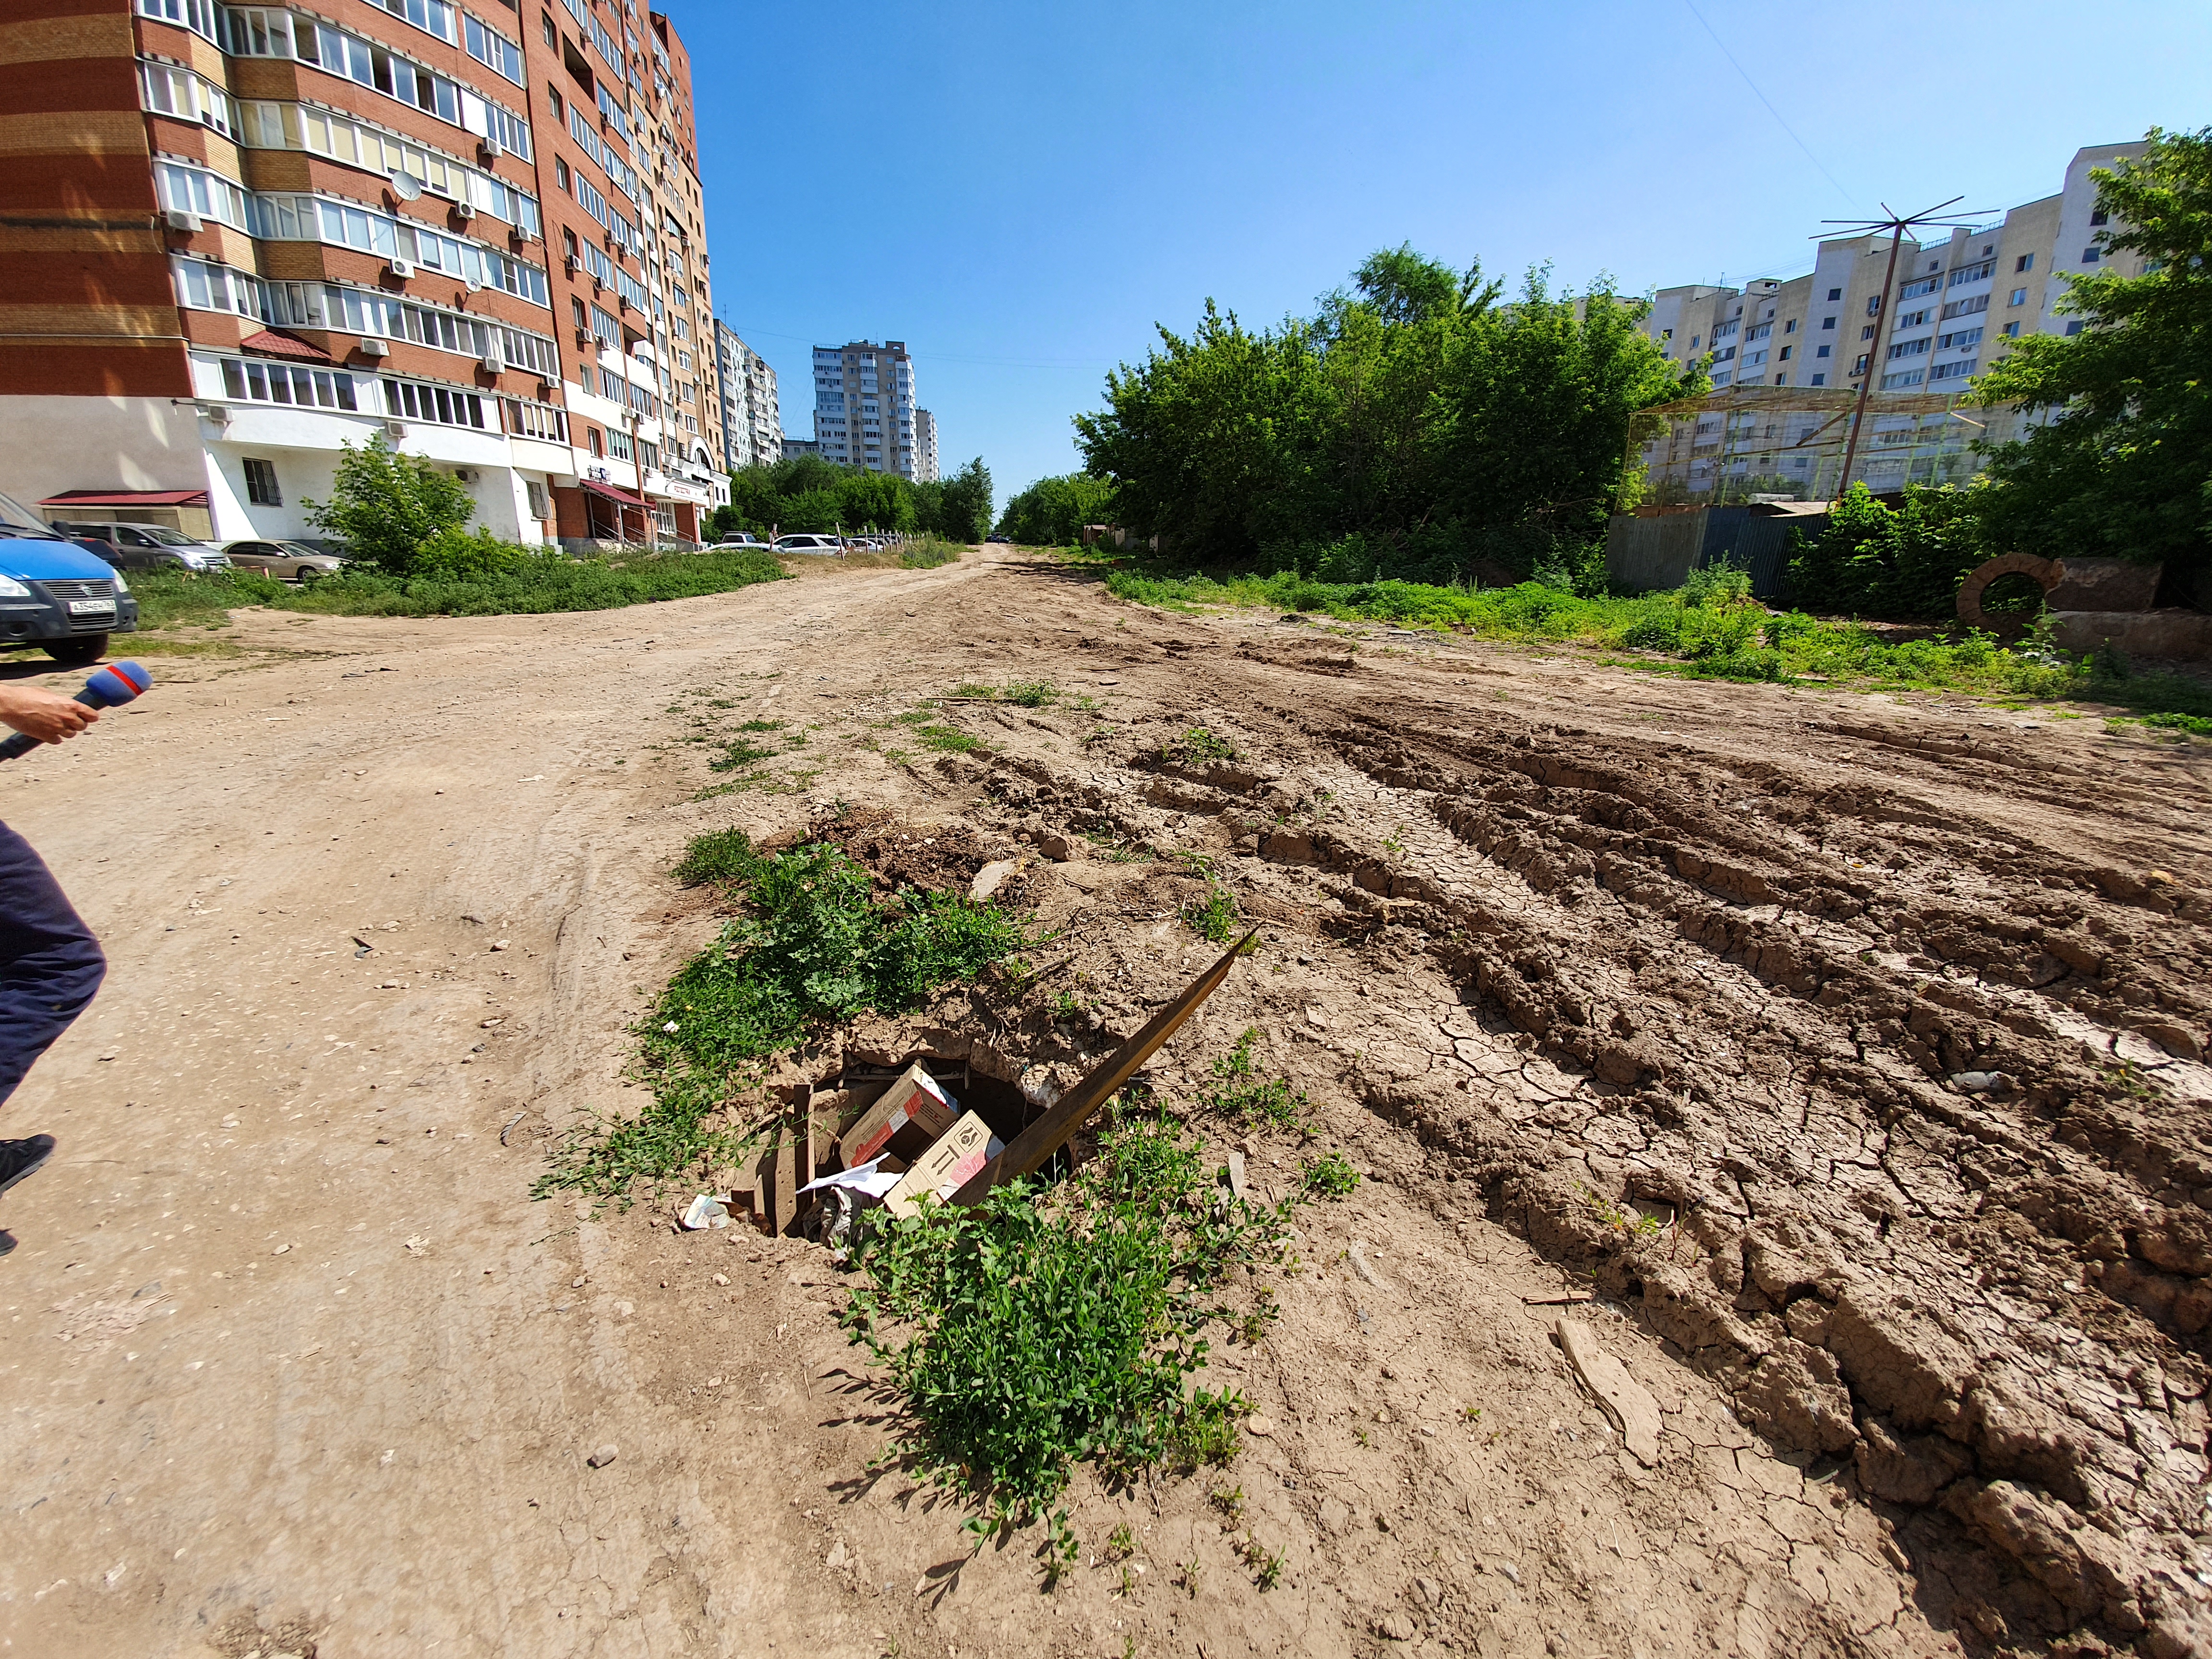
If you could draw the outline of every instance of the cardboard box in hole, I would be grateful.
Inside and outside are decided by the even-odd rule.
[[[983,1167],[988,1159],[1003,1151],[1003,1145],[975,1112],[965,1112],[948,1132],[925,1152],[884,1197],[884,1206],[892,1216],[902,1218],[914,1212],[925,1193],[946,1199]]]
[[[910,1166],[952,1127],[961,1112],[957,1103],[917,1060],[860,1117],[842,1138],[839,1150],[844,1169],[854,1169],[887,1149],[907,1160]]]

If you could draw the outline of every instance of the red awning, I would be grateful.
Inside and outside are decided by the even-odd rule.
[[[41,507],[171,507],[206,508],[210,505],[207,490],[135,491],[77,490],[66,492],[40,501]]]
[[[584,480],[581,486],[586,491],[623,505],[639,507],[647,507],[651,505],[644,497],[616,486],[591,480]]]
[[[326,353],[301,339],[279,331],[264,330],[246,337],[240,343],[240,349],[256,354],[325,363],[336,361]]]

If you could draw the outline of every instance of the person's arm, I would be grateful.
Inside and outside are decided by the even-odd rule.
[[[0,723],[47,744],[58,744],[72,738],[100,718],[99,711],[65,697],[35,687],[0,684]]]

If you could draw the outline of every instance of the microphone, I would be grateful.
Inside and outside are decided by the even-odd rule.
[[[151,676],[138,662],[127,660],[101,669],[92,675],[73,701],[95,709],[116,707],[131,702],[151,687]],[[43,745],[40,739],[20,732],[0,743],[0,761],[15,758]]]

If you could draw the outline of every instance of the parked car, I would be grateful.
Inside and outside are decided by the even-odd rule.
[[[773,544],[774,550],[780,553],[823,555],[837,554],[843,550],[839,537],[831,534],[793,533],[781,537]]]
[[[173,566],[199,572],[229,568],[229,562],[219,547],[161,526],[129,524],[56,521],[53,527],[118,568],[132,569]]]
[[[726,538],[713,544],[711,550],[732,550],[747,548],[766,548],[769,545],[764,539],[747,532],[742,532]]]
[[[225,544],[222,551],[234,567],[260,571],[281,578],[289,577],[304,584],[342,569],[344,561],[294,541],[240,540]]]
[[[111,632],[136,630],[139,608],[122,573],[89,550],[62,535],[11,498],[0,494],[0,643],[40,645],[57,663],[73,667],[88,665],[106,653]]]
[[[988,544],[1011,544],[1013,538],[1009,535],[1000,533],[993,533],[985,538]]]

